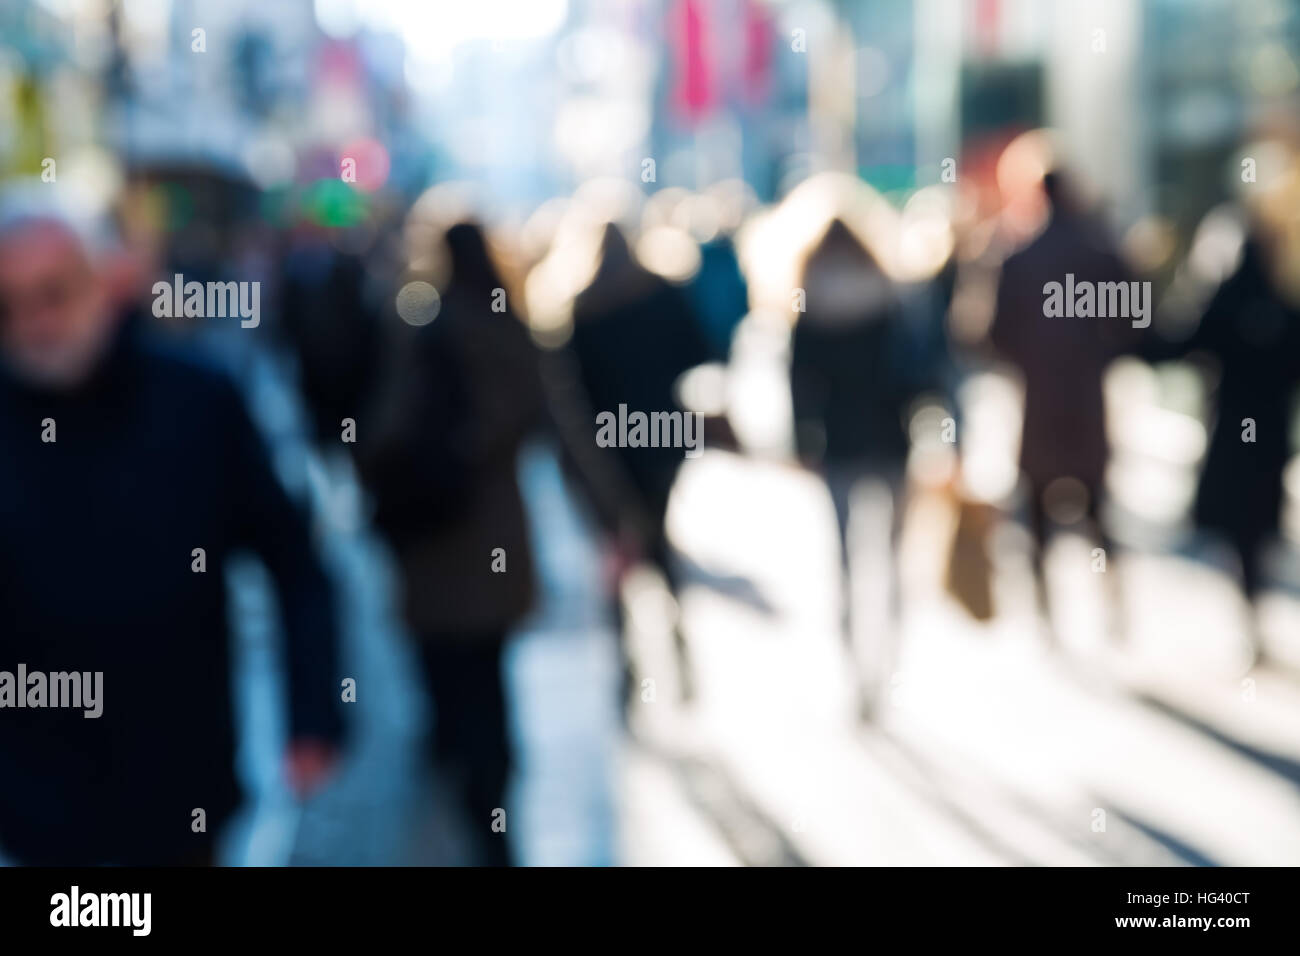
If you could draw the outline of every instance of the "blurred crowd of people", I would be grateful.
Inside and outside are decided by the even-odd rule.
[[[1237,242],[1211,282],[1194,243],[1172,283],[1145,274],[1126,254],[1046,136],[1032,133],[1009,144],[994,176],[924,187],[901,213],[859,180],[824,173],[766,209],[735,181],[697,193],[595,181],[519,223],[491,221],[464,188],[442,183],[405,210],[380,196],[361,225],[327,226],[303,213],[276,230],[254,217],[218,230],[166,231],[156,189],[126,190],[111,223],[92,219],[47,184],[8,189],[0,217],[0,609],[0,662],[46,671],[103,671],[108,698],[101,719],[27,709],[0,720],[0,780],[0,849],[25,863],[203,863],[238,801],[224,570],[232,554],[251,549],[271,571],[283,618],[290,740],[285,769],[300,796],[316,792],[347,745],[349,678],[338,661],[338,614],[305,501],[288,492],[238,384],[244,356],[267,349],[291,361],[321,459],[363,487],[367,520],[393,551],[403,614],[437,718],[429,755],[457,796],[479,863],[513,863],[510,836],[493,827],[514,765],[502,652],[539,597],[518,457],[532,439],[553,444],[574,493],[601,532],[610,613],[621,615],[620,583],[633,566],[655,567],[671,591],[683,585],[665,520],[684,449],[670,445],[602,447],[595,422],[601,411],[700,412],[710,454],[758,454],[730,417],[725,383],[733,342],[746,322],[789,332],[789,459],[823,478],[841,539],[846,666],[856,667],[855,642],[890,645],[896,626],[866,627],[853,597],[854,511],[866,485],[892,502],[886,547],[896,548],[910,491],[922,478],[975,501],[962,476],[962,381],[976,369],[1009,367],[1025,387],[1018,493],[986,500],[1029,528],[1045,618],[1051,618],[1042,557],[1054,529],[1082,529],[1110,556],[1116,602],[1123,579],[1105,506],[1109,436],[1102,382],[1111,361],[1125,354],[1151,363],[1203,355],[1216,367],[1211,430],[1194,519],[1236,548],[1244,593],[1255,598],[1268,582],[1262,552],[1279,530],[1284,469],[1291,456],[1291,396],[1300,379],[1300,161],[1292,143],[1270,186],[1233,207]],[[1150,329],[1118,319],[1048,317],[1044,287],[1068,274],[1097,283],[1155,280],[1166,293]],[[266,321],[255,331],[227,318],[155,318],[148,289],[179,272],[189,281],[262,281]],[[684,706],[692,699],[691,641],[677,623],[671,629]],[[978,536],[952,574],[965,582],[987,576],[987,548]],[[872,720],[885,686],[880,672],[858,675],[860,716]],[[627,652],[622,697],[634,707],[643,676]],[[920,451],[942,457],[941,477],[913,466]],[[884,621],[903,614],[895,580]],[[194,807],[205,809],[206,830],[190,826]]]

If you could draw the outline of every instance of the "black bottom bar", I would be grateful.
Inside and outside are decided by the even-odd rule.
[[[687,926],[726,928],[727,934],[788,929],[804,935],[848,932],[863,939],[994,941],[1133,939],[1148,942],[1207,940],[1225,944],[1264,937],[1294,940],[1297,923],[1293,871],[1269,869],[916,869],[709,873],[653,870],[592,871],[364,869],[190,869],[0,869],[0,922],[6,943],[57,937],[94,943],[110,937],[162,939],[171,942],[263,941],[336,944],[347,939],[399,941],[419,932],[432,942],[497,937],[505,927],[517,927],[538,941],[594,938],[612,918],[634,936],[672,930],[674,938],[693,935]]]

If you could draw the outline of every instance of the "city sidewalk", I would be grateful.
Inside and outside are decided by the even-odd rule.
[[[1102,588],[1089,568],[1089,546],[1067,536],[1052,552],[1052,585],[1071,644],[1049,651],[1031,614],[1026,564],[1003,567],[996,585],[1002,613],[985,627],[973,622],[924,575],[905,570],[905,623],[900,662],[889,678],[888,704],[878,723],[863,727],[854,718],[837,626],[837,559],[828,500],[814,479],[784,465],[708,454],[684,473],[672,516],[678,541],[711,583],[691,587],[682,600],[700,697],[687,713],[659,703],[641,706],[623,790],[626,863],[778,863],[899,865],[950,864],[1295,865],[1300,855],[1300,677],[1277,670],[1240,672],[1241,648],[1234,640],[1235,593],[1221,574],[1177,557],[1121,556],[1132,634],[1118,650],[1098,637]],[[908,541],[932,534],[913,527]]]
[[[1033,612],[1022,548],[999,548],[998,616],[986,626],[974,623],[940,590],[934,567],[944,534],[923,509],[913,516],[905,546],[903,635],[881,718],[870,726],[855,720],[839,623],[837,550],[829,501],[815,477],[781,463],[711,452],[684,467],[669,521],[687,569],[682,608],[698,697],[688,709],[677,705],[675,668],[664,628],[669,610],[661,582],[639,574],[627,592],[639,675],[656,688],[632,707],[632,737],[624,736],[617,708],[619,653],[597,588],[599,557],[550,452],[538,446],[520,464],[546,598],[508,657],[521,761],[508,821],[526,864],[1160,864],[1295,865],[1300,852],[1300,677],[1281,668],[1242,672],[1238,598],[1224,574],[1181,557],[1131,554],[1114,555],[1108,573],[1123,573],[1130,638],[1121,647],[1100,638],[1102,584],[1089,568],[1089,545],[1066,536],[1050,556],[1063,648],[1049,651]],[[308,477],[331,527],[328,556],[341,589],[350,671],[358,680],[354,745],[337,781],[301,811],[278,782],[278,733],[244,735],[260,744],[242,757],[256,797],[255,812],[232,836],[226,863],[428,864],[461,862],[455,831],[423,757],[427,709],[392,602],[392,575],[383,546],[357,526],[355,490],[335,472],[314,468]],[[236,577],[244,721],[274,727],[276,666],[265,585],[251,567]],[[1296,633],[1297,601],[1275,594],[1269,606],[1284,633]],[[294,446],[280,434],[281,459],[294,460]]]

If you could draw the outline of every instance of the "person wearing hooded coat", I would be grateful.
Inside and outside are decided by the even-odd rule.
[[[1285,291],[1281,276],[1291,247],[1257,222],[1244,237],[1239,262],[1208,299],[1193,332],[1183,340],[1152,339],[1143,352],[1151,362],[1207,354],[1218,368],[1210,413],[1211,432],[1194,504],[1194,520],[1199,527],[1221,535],[1234,548],[1240,565],[1242,589],[1247,599],[1255,602],[1264,586],[1263,549],[1268,540],[1279,532],[1283,500],[1283,472],[1291,456],[1291,410],[1300,376],[1300,296]],[[1263,643],[1257,628],[1251,630],[1256,657],[1263,657]]]
[[[418,643],[421,670],[435,707],[434,759],[460,805],[479,864],[508,865],[515,859],[506,834],[492,828],[504,804],[514,757],[509,731],[503,657],[511,633],[533,607],[536,591],[534,563],[516,467],[520,448],[545,419],[537,352],[524,325],[509,308],[504,286],[479,225],[459,222],[444,234],[451,276],[436,317],[404,339],[385,378],[388,385],[359,431],[373,433],[360,453],[362,474],[376,502],[376,523],[392,545],[399,569],[405,620]]]
[[[591,410],[614,412],[624,403],[630,412],[665,412],[678,409],[674,386],[685,371],[710,360],[711,353],[684,292],[637,263],[622,232],[612,223],[605,226],[596,274],[573,303],[573,332],[569,345],[579,382]],[[602,448],[607,465],[626,479],[623,483],[629,490],[619,522],[621,528],[637,528],[642,539],[630,544],[663,573],[674,593],[679,582],[672,560],[665,524],[671,491],[685,454],[682,447]],[[684,698],[690,698],[692,690],[681,627],[673,625]]]
[[[842,220],[835,218],[809,252],[801,273],[807,311],[800,315],[792,333],[790,376],[796,451],[802,463],[823,475],[834,507],[840,545],[844,597],[842,625],[846,645],[853,650],[860,607],[853,607],[851,517],[856,494],[865,483],[874,482],[886,488],[892,502],[892,544],[896,544],[901,518],[901,491],[909,447],[905,418],[912,401],[930,385],[936,371],[909,352],[905,313],[894,283],[875,258]],[[869,719],[878,704],[878,682],[855,665],[860,716]],[[890,617],[897,615],[896,573],[891,573]],[[882,643],[874,649],[881,661],[887,648]]]

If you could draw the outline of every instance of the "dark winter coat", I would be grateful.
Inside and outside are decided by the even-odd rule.
[[[573,311],[573,332],[570,346],[592,411],[618,414],[619,404],[626,404],[629,413],[681,412],[673,387],[684,371],[710,360],[708,347],[683,291],[629,262],[620,270],[597,276],[595,283],[576,298]],[[684,449],[671,447],[608,448],[639,493],[642,507],[652,523],[662,523],[672,485],[684,457]],[[593,442],[597,428],[594,419],[591,425]]]
[[[400,517],[387,528],[401,571],[405,617],[411,630],[424,639],[460,639],[468,635],[503,635],[531,610],[537,589],[526,514],[517,476],[518,454],[523,443],[541,427],[546,417],[537,350],[522,323],[512,313],[492,311],[492,289],[452,288],[443,300],[438,317],[407,341],[408,354],[399,358],[394,385],[399,393],[375,422],[365,424],[391,434],[396,451],[415,454],[418,460],[405,479],[436,489],[433,497],[414,496],[408,519]],[[404,493],[388,476],[371,483],[377,498]]]
[[[1295,388],[1300,382],[1300,308],[1282,299],[1272,287],[1259,244],[1248,239],[1239,267],[1219,288],[1209,302],[1194,333],[1183,342],[1168,345],[1152,358],[1168,358],[1200,352],[1214,358],[1220,373],[1211,416],[1211,435],[1197,494],[1195,513],[1199,525],[1220,531],[1232,539],[1251,546],[1278,529],[1283,495],[1282,474],[1290,455],[1290,420]],[[1246,419],[1253,421],[1253,441],[1243,441]]]
[[[128,324],[92,380],[74,392],[55,394],[0,376],[0,670],[103,672],[103,716],[86,720],[81,710],[0,709],[0,847],[21,861],[55,863],[158,863],[198,857],[241,798],[235,773],[234,711],[224,569],[231,554],[248,548],[266,563],[278,592],[287,642],[290,733],[298,737],[338,739],[340,681],[331,590],[315,555],[304,516],[286,495],[234,384],[212,367],[156,345]],[[205,811],[207,833],[192,832],[193,810]],[[55,442],[42,442],[44,419],[54,420]],[[206,570],[196,571],[195,548],[203,548]]]
[[[1025,394],[1020,466],[1031,482],[1039,488],[1057,478],[1072,477],[1095,489],[1101,484],[1109,451],[1105,429],[1102,381],[1107,364],[1135,340],[1131,318],[1047,317],[1044,287],[1051,282],[1064,283],[1071,272],[1075,283],[1128,282],[1132,277],[1097,227],[1083,217],[1058,213],[1029,245],[1007,258],[998,285],[996,311],[990,333],[992,343],[1001,355],[1017,367],[1024,380]]]

